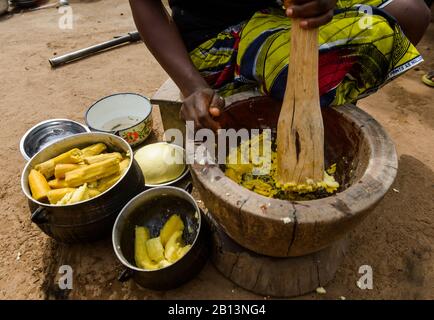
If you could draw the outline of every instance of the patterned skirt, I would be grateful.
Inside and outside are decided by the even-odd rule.
[[[333,20],[319,29],[319,84],[322,106],[337,105],[352,103],[374,92],[391,80],[423,61],[417,50],[406,37],[394,18],[381,9],[394,0],[338,0]],[[191,59],[208,83],[222,95],[227,96],[241,91],[256,89],[277,99],[283,99],[286,84],[290,47],[290,39],[291,19],[285,16],[283,9],[272,8],[255,13],[251,19],[226,29],[213,38],[200,45],[190,52]]]

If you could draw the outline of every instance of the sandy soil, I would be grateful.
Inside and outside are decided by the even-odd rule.
[[[142,44],[136,44],[108,52],[56,70],[51,70],[47,60],[51,56],[96,43],[135,29],[127,0],[89,1],[73,1],[74,17],[74,30],[60,30],[57,24],[61,15],[54,10],[18,14],[0,19],[1,61],[2,78],[0,96],[0,151],[1,182],[0,190],[0,299],[88,298],[93,299],[118,298],[122,299],[199,298],[211,299],[226,298],[264,298],[242,290],[221,276],[209,263],[195,280],[176,290],[165,292],[156,292],[140,289],[133,283],[121,284],[115,281],[120,267],[114,256],[109,239],[93,244],[69,246],[59,245],[42,234],[36,226],[30,223],[26,200],[21,192],[19,180],[24,163],[18,148],[19,139],[29,127],[42,120],[53,118],[67,118],[84,122],[83,115],[88,106],[102,96],[117,92],[136,92],[151,96],[167,77]],[[343,295],[348,299],[393,299],[434,298],[434,199],[434,156],[434,90],[422,85],[419,79],[424,72],[434,68],[434,24],[419,47],[427,62],[360,103],[361,107],[370,113],[383,124],[395,142],[399,153],[399,173],[393,188],[373,213],[350,235],[351,245],[333,283],[328,286],[326,295],[311,294],[301,298],[336,299]],[[57,271],[61,264],[70,264],[74,270],[74,289],[70,292],[60,291],[56,284]],[[374,273],[374,290],[360,290],[356,285],[359,267],[366,264],[372,265]]]

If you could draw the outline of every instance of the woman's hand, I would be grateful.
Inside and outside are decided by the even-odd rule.
[[[213,117],[219,117],[221,108],[224,108],[225,103],[224,99],[213,90],[209,88],[204,88],[194,91],[191,95],[184,99],[181,111],[181,118],[186,121],[194,121],[196,131],[197,130],[203,128],[209,128],[216,132],[220,127],[219,123],[214,120]]]
[[[336,5],[336,0],[292,0],[286,10],[286,14],[288,17],[301,19],[300,24],[301,28],[315,28],[326,24],[332,20],[333,16],[333,11]]]

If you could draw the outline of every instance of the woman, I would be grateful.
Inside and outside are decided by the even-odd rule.
[[[135,22],[143,40],[161,65],[178,86],[185,97],[181,113],[184,120],[192,120],[198,128],[218,129],[220,125],[212,118],[219,115],[225,101],[220,97],[256,87],[264,93],[281,100],[284,94],[290,39],[291,18],[302,18],[300,23],[303,28],[320,27],[320,57],[319,82],[322,106],[339,105],[354,101],[373,92],[392,79],[422,61],[415,47],[424,34],[430,20],[430,12],[423,0],[295,0],[285,11],[278,0],[168,0],[173,13],[170,18],[160,0],[130,0]]]

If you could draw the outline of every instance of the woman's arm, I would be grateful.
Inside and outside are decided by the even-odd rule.
[[[219,108],[224,107],[224,100],[218,97],[202,77],[192,62],[189,56],[186,48],[175,24],[167,12],[160,0],[130,0],[130,4],[132,9],[134,20],[143,40],[148,48],[160,64],[178,86],[185,98],[181,113],[184,120],[191,120],[195,122],[197,128],[206,127],[214,129],[218,129],[218,123],[213,120],[211,116],[219,116]]]

